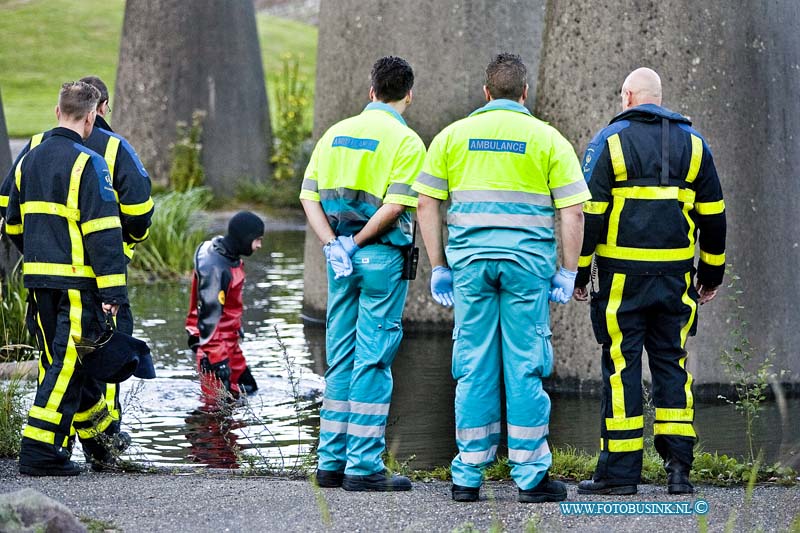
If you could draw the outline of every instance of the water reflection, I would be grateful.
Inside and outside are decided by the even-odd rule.
[[[237,407],[229,419],[219,420],[204,411],[192,355],[186,346],[183,324],[188,304],[188,282],[132,286],[131,297],[136,316],[136,335],[148,340],[152,348],[159,378],[146,382],[135,380],[123,384],[124,421],[135,442],[129,457],[161,466],[188,464],[233,468],[249,460],[279,468],[293,468],[316,442],[324,368],[324,327],[304,326],[301,317],[303,286],[303,231],[268,232],[262,250],[246,261],[247,281],[244,293],[245,309],[243,319],[247,335],[242,347],[260,389],[246,407]],[[419,468],[447,464],[455,453],[453,408],[454,384],[450,376],[451,339],[446,333],[407,332],[393,368],[394,392],[386,443],[400,460],[416,457],[410,464]],[[555,446],[571,445],[594,453],[599,441],[599,399],[561,393],[552,395],[551,440]],[[703,449],[739,455],[748,453],[742,417],[724,402],[696,404],[697,428]],[[755,424],[756,448],[763,448],[767,460],[796,461],[800,431],[800,399],[789,400],[790,420],[782,425],[776,405],[770,403]],[[297,403],[289,377],[296,378]]]

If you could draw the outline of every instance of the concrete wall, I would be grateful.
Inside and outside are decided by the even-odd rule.
[[[409,61],[415,72],[414,100],[405,115],[407,122],[427,143],[445,126],[484,104],[482,89],[486,66],[495,53],[506,51],[520,53],[529,68],[530,100],[534,100],[545,9],[543,0],[514,0],[495,2],[489,0],[447,1],[432,2],[416,0],[399,3],[387,1],[323,0],[321,4],[314,130],[316,139],[333,123],[360,112],[367,103],[371,68],[375,60],[385,55],[398,55]],[[430,267],[418,233],[418,241],[421,251],[417,280],[411,283],[404,319],[424,327],[450,327],[453,312],[445,311],[432,300],[429,293]],[[313,316],[324,316],[327,288],[323,258],[317,238],[310,232],[305,242],[305,312]]]
[[[560,129],[581,153],[594,133],[619,111],[619,88],[628,71],[646,65],[661,73],[665,106],[689,116],[710,144],[722,182],[728,214],[728,262],[730,272],[742,278],[736,284],[744,293],[738,296],[755,354],[761,359],[772,348],[775,367],[792,371],[795,382],[800,378],[800,359],[796,356],[800,330],[795,324],[798,315],[800,290],[800,212],[796,206],[800,191],[800,46],[800,4],[793,0],[738,3],[736,9],[723,0],[700,3],[684,0],[644,1],[550,0],[544,51],[542,56],[536,113]],[[699,335],[689,341],[689,366],[698,383],[727,382],[719,364],[719,352],[731,345],[736,305],[728,299],[736,291],[726,288],[714,302],[699,309]],[[573,302],[554,316],[560,375],[581,378],[599,376],[599,349],[593,344],[586,306]]]
[[[219,196],[231,196],[239,180],[264,181],[269,175],[268,163],[271,140],[268,106],[253,4],[248,0],[221,2],[210,0],[194,0],[188,9],[186,2],[175,0],[127,2],[121,44],[114,107],[114,127],[135,146],[154,181],[163,184],[167,182],[172,159],[171,145],[176,139],[176,123],[180,121],[191,124],[192,112],[200,109],[207,113],[203,124],[202,159],[207,182]]]

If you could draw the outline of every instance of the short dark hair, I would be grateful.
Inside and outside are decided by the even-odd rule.
[[[492,98],[497,99],[505,99],[518,100],[521,98],[527,82],[527,70],[519,55],[507,53],[501,53],[496,55],[486,68],[486,86]]]
[[[98,102],[98,106],[104,102],[107,102],[109,99],[109,94],[108,89],[105,83],[98,77],[93,75],[91,76],[86,76],[80,79],[79,81],[89,84],[96,88],[100,93],[100,97]]]
[[[399,57],[391,56],[387,56],[379,59],[374,63],[371,73],[371,82],[377,98],[383,102],[393,102],[403,99],[413,86],[414,80],[414,74],[412,69],[408,62]]]
[[[95,110],[100,97],[100,91],[93,86],[78,80],[77,82],[68,82],[63,84],[59,93],[58,106],[62,114],[71,119],[78,120],[86,117],[90,112]]]

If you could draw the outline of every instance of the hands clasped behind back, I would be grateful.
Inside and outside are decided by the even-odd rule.
[[[334,280],[351,275],[353,271],[352,262],[349,255],[339,240],[337,240],[322,247],[327,261],[331,266],[334,272]]]

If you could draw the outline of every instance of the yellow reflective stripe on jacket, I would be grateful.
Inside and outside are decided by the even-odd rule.
[[[43,139],[44,133],[41,133],[34,135],[31,137],[29,149],[33,149],[41,143]]]
[[[694,203],[696,192],[690,189],[684,189],[677,187],[645,186],[635,186],[631,187],[616,187],[612,189],[611,193],[613,197],[641,200],[676,200],[686,203]]]
[[[725,211],[725,207],[724,200],[720,200],[715,202],[699,202],[694,204],[694,208],[699,215],[711,215],[723,213]]]
[[[656,421],[690,422],[693,422],[694,418],[694,409],[690,408],[660,408],[656,407],[655,412],[655,417]]]
[[[693,259],[695,251],[693,246],[684,248],[666,249],[641,248],[623,247],[599,244],[596,250],[598,256],[615,259],[639,261],[678,261],[682,260]]]
[[[52,263],[45,263],[23,262],[23,275],[42,275],[51,276],[76,277],[95,278],[93,270],[90,266],[82,265],[72,265]]]
[[[121,223],[118,216],[112,216],[110,217],[104,217],[91,220],[86,222],[81,225],[81,229],[84,236],[91,233],[108,229],[121,228]]]
[[[19,161],[15,169],[15,182],[18,192],[21,188],[21,169],[22,163],[27,155],[26,153]]]
[[[81,152],[76,159],[71,172],[66,204],[67,208],[78,210],[78,206],[81,178],[86,164],[89,160],[90,156],[86,152]],[[76,221],[68,220],[68,229],[70,237],[72,254],[72,265],[85,265],[83,241],[83,237]]]
[[[644,427],[644,422],[643,415],[623,418],[605,418],[606,429],[610,431],[621,431],[643,429]]]
[[[692,151],[690,165],[685,180],[688,184],[694,182],[698,173],[702,162],[703,146],[701,138],[693,134],[691,135]]]
[[[117,137],[110,136],[104,153],[104,158],[108,167],[109,171],[109,175],[113,178],[116,159],[120,143],[120,141]]]
[[[123,242],[123,249],[125,256],[129,258],[127,259],[132,259],[134,255],[135,251],[135,247],[136,243],[131,243]]]
[[[593,255],[590,255],[586,256],[580,256],[579,259],[578,266],[581,267],[587,267],[591,265]]]
[[[700,260],[707,264],[711,266],[721,266],[725,264],[725,254],[712,254],[705,252],[701,249],[700,252]]]
[[[620,139],[619,134],[614,134],[608,138],[607,144],[608,144],[613,169],[616,181],[625,181],[627,178],[627,171]]]
[[[120,209],[121,213],[126,215],[133,216],[138,216],[146,214],[154,207],[154,203],[152,198],[148,198],[148,200],[144,202],[137,204],[120,204]]]
[[[107,409],[106,399],[101,397],[95,404],[85,411],[75,413],[73,420],[73,422],[86,422],[90,421],[94,418],[99,418],[99,415]]]
[[[617,198],[613,200],[613,205],[608,222],[608,229],[606,241],[608,246],[616,246],[621,215],[625,202],[625,198]]]
[[[110,275],[98,276],[96,279],[98,289],[103,289],[113,287],[122,286],[126,286],[126,278],[125,274],[114,274]]]
[[[8,205],[9,200],[9,196],[5,195],[0,195],[0,207],[7,207]]]
[[[7,234],[12,235],[21,235],[23,232],[23,224],[8,224],[8,222],[5,226],[5,230]]]
[[[38,201],[30,201],[20,204],[20,212],[23,217],[28,214],[43,214],[59,216],[77,222],[80,218],[80,212],[76,209],[71,209],[62,204],[52,202]]]
[[[607,202],[602,202],[588,201],[583,204],[583,212],[588,214],[592,214],[601,215],[605,213],[608,207],[609,203]]]
[[[697,435],[691,423],[680,423],[666,422],[668,423],[654,422],[654,435],[674,435],[690,437],[696,437]]]

